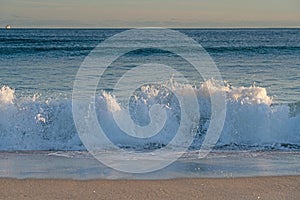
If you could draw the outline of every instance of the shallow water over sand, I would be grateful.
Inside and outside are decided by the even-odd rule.
[[[70,179],[138,179],[159,179],[182,178],[219,177],[217,178],[232,177],[272,176],[295,175],[300,175],[300,152],[252,152],[240,151],[214,152],[209,154],[206,158],[198,159],[197,152],[186,153],[183,157],[169,166],[161,170],[155,172],[143,174],[132,174],[119,172],[105,166],[95,159],[88,152],[74,151],[63,152],[45,151],[33,152],[27,151],[23,152],[0,152],[0,178],[18,178],[22,179],[27,178],[47,178]],[[118,160],[119,165],[127,163],[125,162],[130,162],[130,158],[123,158]],[[102,152],[114,158],[119,156],[112,152]]]

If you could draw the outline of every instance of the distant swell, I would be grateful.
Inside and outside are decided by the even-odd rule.
[[[298,46],[251,46],[247,47],[243,46],[239,47],[240,46],[233,47],[235,46],[230,47],[226,46],[227,47],[209,47],[205,48],[208,52],[219,53],[229,52],[250,53],[272,53],[276,52],[293,51],[300,51],[300,47]]]
[[[16,54],[21,53],[19,54],[30,53],[46,52],[55,51],[68,51],[73,52],[73,51],[77,52],[86,51],[90,51],[95,47],[81,47],[73,46],[75,47],[66,46],[62,46],[60,47],[56,45],[52,47],[47,46],[43,47],[42,46],[38,47],[39,46],[35,47],[30,46],[28,47],[0,47],[0,53],[3,54],[11,55],[12,54]]]
[[[203,140],[210,122],[210,102],[207,88],[211,88],[216,93],[222,91],[226,92],[227,96],[227,111],[225,124],[220,138],[215,148],[226,149],[299,149],[300,145],[300,102],[287,105],[272,105],[272,99],[268,96],[265,88],[257,87],[239,87],[219,86],[211,80],[194,89],[198,97],[201,111],[201,121],[200,119],[197,135],[191,148],[198,148]],[[0,89],[0,150],[84,150],[85,148],[78,136],[73,120],[71,104],[71,99],[53,100],[49,100],[45,101],[40,99],[36,95],[32,97],[18,96],[10,87],[4,86]],[[122,147],[123,141],[126,148],[141,149],[162,147],[168,144],[170,138],[166,136],[171,129],[165,129],[165,133],[160,137],[155,137],[150,140],[136,141],[131,141],[124,137],[114,137],[120,133],[114,132],[117,130],[110,114],[119,110],[123,109],[114,97],[108,93],[102,92],[97,96],[96,101],[99,120],[105,120],[108,132],[117,144]],[[146,124],[149,122],[148,115],[149,105],[158,101],[161,103],[176,104],[175,100],[167,93],[173,91],[162,91],[164,87],[159,88],[151,87],[141,88],[140,94],[136,96],[136,101],[131,109],[138,109],[136,122],[142,124]],[[172,90],[181,90],[181,94],[186,95],[190,95],[186,91],[184,85],[176,85]],[[167,105],[165,109],[170,109],[168,114],[171,119],[176,119],[176,114]],[[173,120],[169,125],[172,127],[177,127],[180,121]]]
[[[90,51],[94,49],[94,45],[93,41],[86,41],[89,42],[87,46],[81,45],[76,44],[74,40],[49,40],[51,41],[46,40],[26,39],[4,39],[6,44],[13,43],[18,43],[22,44],[24,41],[28,46],[23,46],[15,47],[9,46],[5,47],[5,46],[0,47],[0,53],[6,55],[6,54],[31,53],[45,52],[56,51]],[[287,51],[293,51],[294,54],[296,51],[300,51],[300,46],[225,46],[221,46],[217,47],[204,47],[210,53],[223,53],[228,52],[251,53],[276,53],[276,52],[280,53]],[[65,44],[67,41],[68,45]],[[0,42],[2,40],[0,37]]]

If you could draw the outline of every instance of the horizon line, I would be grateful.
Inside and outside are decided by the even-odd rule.
[[[44,26],[38,27],[32,26],[34,27],[27,26],[23,27],[21,26],[19,27],[12,27],[9,29],[126,29],[145,28],[157,28],[176,29],[299,29],[300,27],[300,26],[239,26],[231,26],[225,27],[227,26],[211,27],[179,27],[181,26],[175,27],[169,27],[165,26],[159,27],[146,27],[148,26],[140,27],[141,26],[135,27],[129,27],[131,26],[125,27],[127,26],[121,27],[122,26],[118,27],[61,27],[63,26],[56,27],[52,26],[48,27],[42,27]],[[0,28],[1,29],[7,29],[4,27],[6,26]]]

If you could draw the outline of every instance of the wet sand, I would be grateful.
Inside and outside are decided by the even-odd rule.
[[[0,179],[0,199],[144,199],[210,199],[283,199],[296,200],[300,199],[300,176],[283,176],[279,177],[262,177],[240,178],[206,178],[184,179],[162,180],[85,180],[81,181],[77,180],[53,179]]]

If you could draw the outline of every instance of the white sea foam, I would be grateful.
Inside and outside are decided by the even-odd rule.
[[[193,146],[200,146],[206,131],[209,126],[210,118],[210,96],[222,91],[226,91],[227,106],[226,121],[220,138],[217,146],[221,148],[224,146],[233,146],[238,148],[241,146],[247,147],[254,146],[258,148],[268,146],[276,148],[288,147],[299,148],[300,144],[300,117],[297,105],[291,109],[291,105],[272,105],[272,99],[268,96],[265,88],[255,86],[245,87],[234,87],[227,85],[220,85],[211,80],[193,88],[198,97],[201,116],[197,135]],[[85,150],[77,134],[72,117],[71,99],[65,100],[51,100],[45,101],[40,99],[38,95],[31,97],[18,97],[13,90],[7,86],[3,86],[0,90],[0,150]],[[114,122],[112,115],[113,112],[118,112],[124,109],[116,97],[107,92],[103,92],[98,95],[96,99],[96,106],[99,120],[105,124],[107,134],[120,146],[132,147],[137,149],[152,148],[156,148],[166,145],[169,141],[180,122],[180,111],[176,96],[172,94],[176,90],[179,94],[188,96],[191,89],[184,89],[191,86],[178,84],[171,81],[158,86],[156,85],[144,86],[131,98],[130,109],[133,121],[141,125],[147,125],[149,122],[149,110],[151,106],[158,103],[163,105],[167,112],[168,120],[165,125],[157,137],[153,137],[148,140],[141,140],[123,135]],[[210,95],[207,88],[210,88]]]
[[[0,105],[7,104],[12,104],[15,97],[14,93],[16,92],[7,86],[3,86],[0,90]]]

